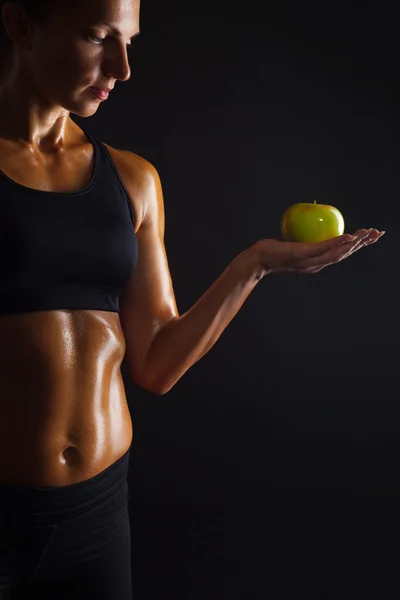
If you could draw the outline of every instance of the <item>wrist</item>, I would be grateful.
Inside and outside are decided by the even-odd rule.
[[[259,281],[265,276],[273,272],[273,269],[269,269],[265,267],[262,263],[261,256],[261,251],[257,242],[242,252],[238,257],[241,262],[243,268],[248,276],[248,277],[253,278]]]

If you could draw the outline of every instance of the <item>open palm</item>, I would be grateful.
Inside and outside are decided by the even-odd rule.
[[[386,232],[375,229],[359,229],[353,236],[346,234],[322,242],[314,243],[288,242],[272,239],[261,240],[257,243],[260,254],[261,263],[266,270],[277,272],[316,273],[328,266],[348,258],[354,253],[366,246],[375,243]]]

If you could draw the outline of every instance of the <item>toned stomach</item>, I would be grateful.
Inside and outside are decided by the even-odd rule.
[[[133,428],[120,368],[125,354],[126,347],[118,313],[99,311],[58,310],[0,317],[0,484],[32,485],[38,487],[57,487],[82,482],[105,470],[127,452],[133,440]]]

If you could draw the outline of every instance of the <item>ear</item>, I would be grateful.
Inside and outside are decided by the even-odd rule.
[[[6,2],[2,8],[3,27],[9,39],[10,44],[29,50],[32,46],[32,38],[33,26],[25,8],[19,4],[11,2]]]

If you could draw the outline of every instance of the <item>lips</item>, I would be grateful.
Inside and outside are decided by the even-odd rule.
[[[92,87],[89,89],[93,90],[100,99],[105,100],[108,98],[109,94],[109,90],[101,89],[99,89]]]

